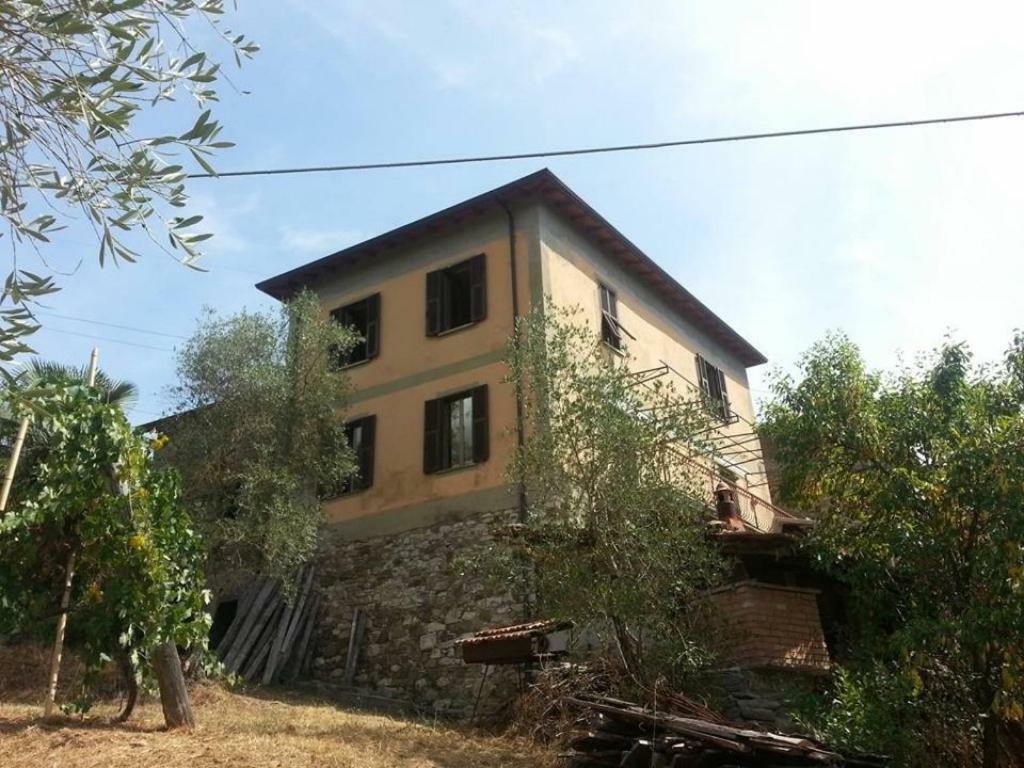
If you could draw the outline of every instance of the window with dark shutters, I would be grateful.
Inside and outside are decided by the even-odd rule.
[[[699,355],[695,355],[698,382],[703,400],[712,413],[726,421],[734,421],[727,390],[726,379],[722,371]]]
[[[371,359],[379,355],[380,343],[380,294],[377,293],[359,301],[345,305],[331,312],[331,317],[342,326],[353,329],[362,339],[346,354],[336,353],[336,362],[339,367],[344,367]]]
[[[623,344],[623,334],[635,341],[635,337],[624,328],[618,317],[618,305],[616,293],[605,284],[599,283],[599,289],[601,318],[600,316],[601,337],[604,342],[616,350],[622,350]]]
[[[462,466],[468,466],[486,461],[489,457],[488,399],[487,385],[425,402],[423,471],[428,474]]]
[[[486,262],[484,253],[470,259],[427,274],[426,283],[426,335],[435,336],[448,331],[480,322],[486,317]]]

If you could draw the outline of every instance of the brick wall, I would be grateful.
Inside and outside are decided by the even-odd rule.
[[[722,652],[726,661],[747,668],[759,667],[824,671],[829,668],[829,657],[819,616],[817,601],[818,590],[743,581],[713,591],[708,595],[715,609],[715,619],[722,631]]]

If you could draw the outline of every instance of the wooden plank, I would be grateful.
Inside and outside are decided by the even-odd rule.
[[[362,636],[365,626],[365,614],[362,608],[354,608],[352,623],[350,631],[349,643],[343,679],[346,684],[350,684],[354,681],[362,640]]]
[[[246,680],[255,681],[269,655],[278,621],[284,608],[283,601],[277,601],[272,614],[265,623],[258,639],[252,647],[252,651],[249,655],[248,663],[244,665],[242,675]]]
[[[298,656],[297,649],[309,621],[310,610],[313,605],[312,588],[306,594],[301,602],[301,609],[298,609],[293,617],[292,625],[289,629],[290,637],[286,636],[285,643],[281,650],[280,659],[275,677],[275,682],[282,682],[286,677],[290,678],[297,669],[297,662],[301,660]]]
[[[235,645],[224,661],[225,667],[229,673],[237,673],[262,632],[271,614],[281,602],[277,599],[278,585],[276,581],[268,581],[268,586],[263,589],[257,598]]]
[[[309,598],[314,578],[315,568],[310,564],[306,569],[305,579],[303,579],[295,608],[279,649],[275,663],[275,672],[271,681],[275,678],[279,679],[286,663],[290,657],[302,623],[306,615]]]
[[[253,602],[261,587],[266,577],[260,576],[245,589],[238,604],[238,609],[232,622],[216,649],[219,658],[224,659],[238,635],[241,627],[252,606]]]
[[[300,651],[297,655],[299,662],[297,675],[308,674],[312,663],[313,647],[311,640],[319,612],[321,601],[320,594],[315,594],[313,605],[310,611],[309,622],[304,632],[303,639],[300,645]]]
[[[239,618],[241,622],[236,631],[230,647],[224,647],[221,657],[226,666],[234,661],[242,641],[247,638],[265,603],[271,596],[275,588],[273,579],[265,578],[249,603],[246,613]]]
[[[269,685],[273,678],[279,659],[281,647],[283,643],[294,612],[294,603],[283,603],[279,619],[275,619],[276,629],[272,635],[271,645],[262,679],[263,685]]]

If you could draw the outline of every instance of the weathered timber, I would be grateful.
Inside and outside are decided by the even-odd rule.
[[[250,653],[271,613],[275,609],[278,586],[276,582],[269,581],[257,597],[236,640],[235,645],[228,653],[224,661],[225,667],[229,673],[237,673]]]
[[[315,569],[311,564],[306,571],[291,620],[285,634],[278,656],[274,678],[278,680],[281,678],[285,664],[291,655],[305,617],[314,579]]]
[[[354,681],[359,655],[361,648],[362,637],[365,626],[365,616],[364,611],[360,608],[355,608],[350,632],[348,649],[344,673],[344,682],[350,685]]]
[[[219,658],[223,661],[227,653],[231,648],[239,633],[240,629],[249,613],[255,598],[266,580],[262,575],[249,585],[242,594],[239,600],[238,609],[231,624],[220,641],[216,649]]]
[[[318,593],[314,599],[307,626],[303,634],[303,638],[300,644],[300,650],[298,654],[299,664],[297,671],[298,675],[308,674],[311,666],[313,653],[313,644],[311,641],[316,620],[320,609],[321,601],[320,595]]]
[[[269,654],[278,621],[285,605],[279,600],[274,603],[272,612],[266,621],[262,623],[262,629],[257,640],[253,645],[247,661],[241,668],[241,674],[247,681],[254,682],[259,675],[259,671]]]

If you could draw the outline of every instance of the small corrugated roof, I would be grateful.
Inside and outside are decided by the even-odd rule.
[[[385,256],[399,247],[443,232],[493,210],[497,206],[514,204],[532,200],[542,201],[561,213],[576,230],[618,261],[622,267],[649,285],[675,311],[735,355],[748,367],[767,363],[765,356],[688,291],[549,170],[545,168],[507,184],[370,239],[260,282],[256,288],[282,301],[323,279],[334,277],[369,259]]]

